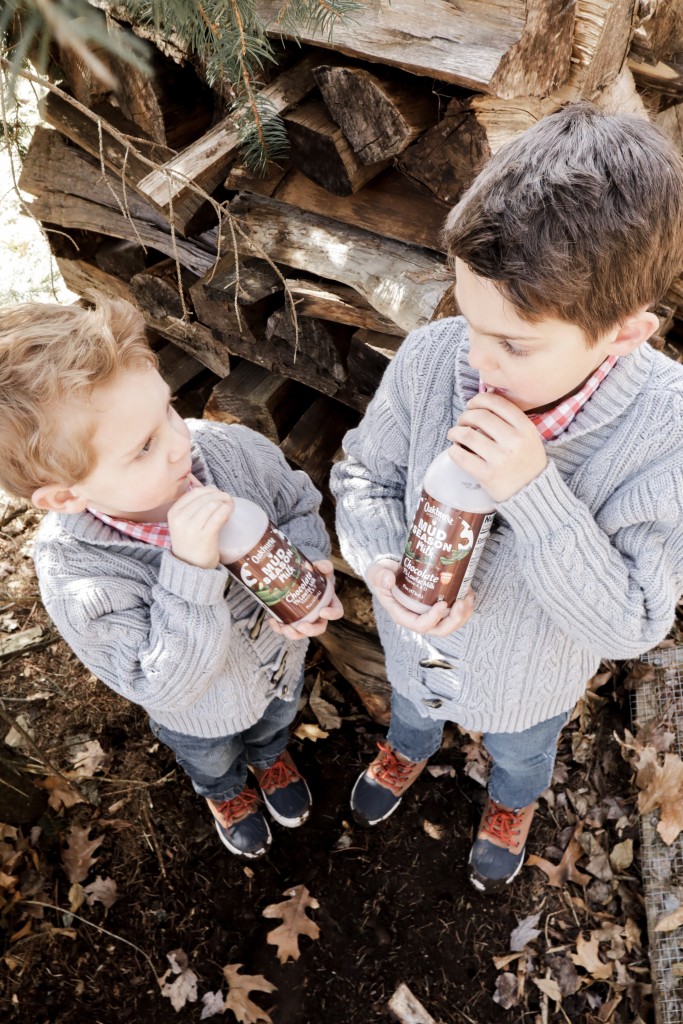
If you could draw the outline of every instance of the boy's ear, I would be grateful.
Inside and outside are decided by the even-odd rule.
[[[70,489],[60,484],[42,485],[34,491],[32,497],[32,502],[34,506],[42,510],[71,514],[83,511],[87,505],[87,499],[76,494]]]
[[[659,326],[659,319],[655,313],[647,310],[642,310],[637,313],[629,316],[619,328],[610,346],[611,353],[620,356],[626,355],[639,347],[644,343],[655,333]]]

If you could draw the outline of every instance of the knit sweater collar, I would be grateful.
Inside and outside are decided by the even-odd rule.
[[[148,552],[151,558],[159,558],[163,549],[123,534],[86,511],[77,514],[56,514],[55,518],[60,528],[78,540],[106,547],[130,550],[131,546]],[[191,445],[192,461],[192,472],[202,484],[213,484],[213,478],[198,444],[193,440]]]
[[[648,344],[644,344],[633,352],[620,358],[612,370],[562,434],[557,438],[544,442],[546,449],[560,448],[587,434],[600,429],[620,416],[636,399],[645,386],[652,372],[654,349]],[[463,320],[463,342],[458,346],[456,368],[456,391],[453,404],[453,424],[459,418],[467,401],[478,393],[479,375],[468,363],[469,344],[465,325]]]

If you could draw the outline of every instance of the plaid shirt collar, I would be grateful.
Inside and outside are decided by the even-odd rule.
[[[119,532],[146,543],[165,548],[171,550],[171,541],[167,522],[147,523],[135,522],[110,516],[91,507],[86,510],[95,517]]]
[[[618,356],[609,356],[595,371],[579,391],[559,403],[553,408],[542,413],[529,415],[529,418],[544,440],[553,440],[563,433],[607,376],[616,363]],[[479,389],[482,393],[485,389],[480,380]]]

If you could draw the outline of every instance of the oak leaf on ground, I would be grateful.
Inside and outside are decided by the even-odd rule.
[[[63,808],[67,809],[78,803],[84,802],[83,798],[74,790],[69,786],[66,780],[58,776],[53,775],[35,783],[37,787],[45,789],[49,795],[48,804],[54,810],[59,811]]]
[[[269,992],[277,991],[277,987],[261,975],[239,975],[242,964],[233,964],[224,966],[223,972],[229,986],[229,990],[225,1000],[224,1009],[230,1009],[241,1024],[272,1024],[271,1017],[250,999],[250,992],[254,991]]]
[[[504,1009],[508,1009],[516,1005],[519,1001],[518,992],[518,984],[517,977],[510,972],[505,972],[497,976],[493,1000]]]
[[[683,829],[683,762],[677,754],[665,753],[663,765],[654,764],[646,786],[638,796],[638,808],[641,814],[647,813],[658,807],[661,808],[660,819],[657,825],[657,831],[667,845],[671,845]],[[636,782],[640,785],[640,770]],[[653,748],[645,748],[646,751]]]
[[[518,925],[512,932],[510,938],[510,949],[515,952],[523,950],[527,945],[535,940],[540,935],[540,930],[536,928],[541,916],[541,912],[538,912],[518,921]]]
[[[673,911],[661,917],[656,923],[655,928],[655,932],[668,932],[676,930],[683,925],[683,903]]]
[[[309,704],[322,730],[332,730],[341,727],[341,718],[335,706],[321,696],[322,683],[322,678],[319,674],[309,698]]]
[[[84,743],[73,750],[70,759],[74,767],[73,777],[78,779],[92,776],[98,771],[108,767],[112,759],[112,755],[105,752],[98,740],[92,740]]]
[[[267,933],[267,942],[278,946],[277,956],[281,964],[290,959],[298,960],[300,956],[298,941],[299,935],[306,935],[313,939],[317,939],[320,933],[318,925],[306,916],[306,907],[318,908],[319,904],[303,884],[286,890],[283,894],[289,898],[280,903],[267,906],[263,911],[263,916],[269,918],[282,918],[283,924]]]
[[[96,859],[92,855],[103,841],[104,837],[100,836],[92,840],[88,838],[91,826],[84,827],[72,826],[67,835],[67,846],[62,852],[62,863],[68,878],[72,883],[84,881]]]
[[[591,933],[590,939],[586,940],[583,935],[579,934],[576,941],[577,952],[570,954],[571,960],[577,965],[583,967],[595,980],[605,980],[613,974],[613,962],[605,963],[599,958],[599,936],[595,933]]]
[[[577,861],[585,854],[579,842],[581,830],[580,826],[570,840],[558,865],[535,855],[528,856],[526,863],[529,866],[536,866],[546,874],[550,886],[560,888],[568,881],[572,881],[580,885],[586,885],[591,881],[590,877],[579,870],[576,866]]]
[[[315,742],[319,739],[324,739],[328,737],[329,733],[320,728],[317,724],[311,723],[301,723],[294,731],[295,736],[300,739],[308,739]]]
[[[94,881],[84,888],[87,898],[88,903],[91,907],[94,902],[101,902],[107,911],[118,898],[117,885],[111,877],[103,879],[99,874]]]

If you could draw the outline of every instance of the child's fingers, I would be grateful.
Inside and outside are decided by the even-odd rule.
[[[465,599],[455,602],[448,614],[441,622],[430,631],[430,635],[441,637],[445,637],[456,630],[460,628],[469,620],[474,608],[474,594],[470,589]]]
[[[325,575],[330,576],[334,574],[334,566],[331,560],[327,559],[323,559],[314,562],[313,564],[315,568]]]
[[[420,614],[415,613],[407,609],[396,600],[390,593],[386,593],[380,590],[376,590],[377,598],[395,623],[420,634],[426,633],[435,627],[448,612],[448,606],[443,602],[438,602],[427,612]]]

